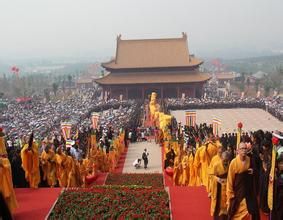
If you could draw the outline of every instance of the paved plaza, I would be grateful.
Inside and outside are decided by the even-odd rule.
[[[152,142],[142,142],[130,143],[127,154],[123,170],[123,173],[162,173],[161,149],[160,145],[155,144],[154,140],[150,141]],[[138,158],[142,158],[142,154],[145,148],[146,148],[149,154],[149,159],[148,168],[146,169],[143,168],[143,160],[141,164],[141,168],[136,169],[133,165],[133,162]]]
[[[238,122],[242,122],[244,126],[243,127],[243,131],[252,131],[256,130],[261,129],[265,131],[283,130],[283,122],[281,122],[276,118],[267,112],[261,109],[253,108],[238,108],[236,109],[204,109],[196,110],[197,116],[196,120],[197,124],[202,123],[206,123],[211,124],[214,117],[221,120],[220,134],[227,132],[236,132],[237,124]],[[178,122],[182,122],[182,124],[185,124],[185,111],[180,110],[170,112],[176,118]]]

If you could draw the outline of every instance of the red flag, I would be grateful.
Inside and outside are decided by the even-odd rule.
[[[15,72],[16,68],[14,65],[11,69],[12,72]]]
[[[19,68],[15,66],[11,67],[12,74],[13,73],[18,75],[19,71]]]

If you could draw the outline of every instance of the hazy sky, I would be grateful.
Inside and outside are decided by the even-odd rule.
[[[115,55],[116,36],[122,33],[122,39],[141,38],[180,37],[182,32],[187,32],[189,40],[189,48],[195,55],[215,57],[239,55],[244,56],[261,52],[283,51],[283,0],[277,0],[142,0],[7,0],[0,0],[0,57],[50,57],[63,56],[80,57],[84,56],[109,57]]]

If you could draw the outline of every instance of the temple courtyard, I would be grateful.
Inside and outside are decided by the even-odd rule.
[[[273,116],[267,112],[261,109],[253,108],[236,108],[234,109],[200,109],[196,110],[196,124],[204,123],[211,124],[213,118],[217,118],[217,119],[221,120],[221,124],[220,128],[219,133],[225,133],[236,132],[238,122],[243,122],[243,131],[246,132],[254,131],[260,129],[266,131],[283,130],[283,122],[281,122]],[[177,122],[182,122],[180,123],[185,124],[185,111],[181,110],[177,110],[175,111],[171,111],[171,113],[177,120]]]

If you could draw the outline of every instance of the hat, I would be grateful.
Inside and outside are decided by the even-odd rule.
[[[273,138],[272,136],[272,144],[274,145],[278,145],[279,143],[279,139],[278,138],[274,136]]]
[[[274,131],[272,135],[277,138],[283,140],[283,134],[277,130],[278,131]]]

